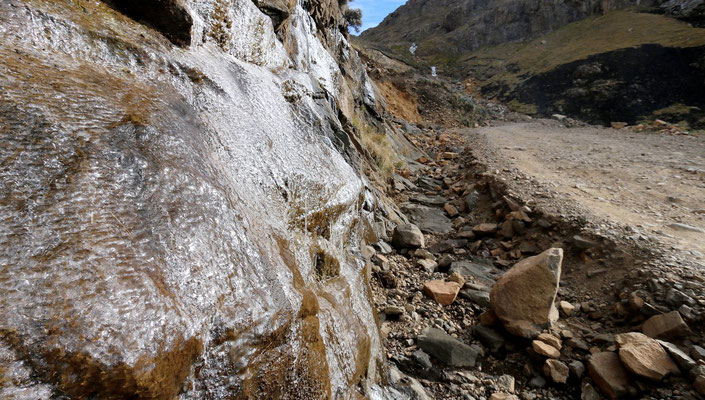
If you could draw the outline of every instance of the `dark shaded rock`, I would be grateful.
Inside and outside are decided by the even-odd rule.
[[[150,26],[160,32],[173,43],[180,46],[189,46],[191,42],[191,30],[193,23],[192,17],[184,6],[177,0],[106,0],[106,3],[133,19]]]
[[[482,307],[490,307],[490,294],[489,292],[470,289],[464,289],[460,291],[460,296],[469,300],[478,305]]]
[[[484,345],[492,352],[495,353],[502,349],[505,345],[505,341],[504,337],[492,329],[481,325],[477,325],[473,328],[475,336],[480,340],[480,342]]]
[[[469,346],[438,329],[429,327],[425,329],[417,339],[417,343],[420,348],[430,355],[448,365],[458,367],[474,367],[479,354]]]
[[[445,234],[451,232],[453,228],[451,220],[446,216],[443,210],[437,208],[433,208],[415,204],[405,203],[407,204],[402,205],[402,211],[407,214],[411,221],[419,227],[423,232],[435,234]]]
[[[470,277],[485,285],[490,286],[494,285],[494,275],[500,272],[500,271],[493,267],[488,265],[475,263],[464,260],[454,262],[450,265],[449,273],[457,273],[465,277]]]
[[[274,28],[277,29],[285,19],[289,17],[295,5],[295,1],[285,0],[253,0],[256,6],[265,14],[269,16],[273,23]]]

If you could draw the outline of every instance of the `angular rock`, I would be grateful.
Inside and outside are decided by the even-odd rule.
[[[444,254],[444,255],[440,257],[437,261],[440,269],[444,270],[449,268],[452,264],[454,261],[454,257],[448,254]]]
[[[479,194],[477,191],[473,191],[464,198],[466,207],[468,212],[473,210],[477,207],[479,200]]]
[[[618,355],[612,352],[603,352],[591,355],[588,365],[589,375],[607,397],[612,400],[624,397],[631,392],[630,379],[626,370],[623,366]]]
[[[566,301],[560,301],[559,305],[562,312],[567,316],[571,316],[574,312],[576,308],[575,306],[570,303]]]
[[[560,361],[552,359],[547,359],[545,363],[543,368],[544,374],[554,382],[557,383],[566,383],[568,379],[570,372],[568,366],[564,363]]]
[[[694,384],[695,389],[699,394],[704,395],[705,395],[705,375],[701,375],[697,377],[696,378]]]
[[[594,387],[587,382],[586,382],[582,385],[581,396],[581,400],[602,400],[603,398],[597,391]]]
[[[673,311],[666,314],[655,315],[645,322],[642,328],[643,333],[652,338],[659,339],[669,339],[678,338],[688,334],[690,330],[678,311]]]
[[[402,224],[395,227],[393,235],[392,242],[395,247],[400,249],[405,248],[416,248],[425,246],[424,236],[418,226],[411,224]]]
[[[442,305],[449,305],[453,303],[457,297],[461,286],[455,282],[447,282],[440,280],[435,280],[426,282],[423,289],[425,294],[437,302]]]
[[[616,335],[615,340],[619,347],[619,357],[626,369],[635,374],[653,380],[658,381],[670,374],[678,374],[679,370],[666,351],[657,341],[641,333],[627,333],[625,334]]]
[[[473,227],[472,230],[476,235],[481,236],[487,236],[495,234],[498,230],[498,225],[494,223],[482,223],[484,224],[480,224]]]
[[[579,379],[582,378],[582,377],[585,372],[585,366],[582,362],[577,360],[574,360],[570,362],[568,366],[570,371],[575,377]]]
[[[521,261],[503,275],[496,283],[491,292],[491,306],[509,333],[527,338],[534,338],[544,329],[552,326],[558,318],[558,311],[554,304],[559,286],[563,253],[562,249],[552,248],[541,254]]]
[[[428,259],[419,259],[416,264],[428,272],[431,273],[435,272],[436,269],[438,265],[435,261]]]
[[[500,390],[502,390],[510,393],[514,393],[515,391],[515,379],[513,376],[505,374],[496,379],[496,383]]]
[[[697,345],[694,345],[691,349],[690,353],[692,357],[696,360],[705,360],[705,350],[704,348]]]
[[[460,292],[460,296],[469,300],[478,305],[482,307],[490,307],[490,293],[485,291],[481,291],[470,289],[464,289]]]
[[[699,364],[695,361],[683,351],[675,345],[669,342],[658,340],[658,343],[665,349],[681,370],[685,372],[689,371],[694,368]]]
[[[417,346],[428,354],[442,362],[450,366],[461,367],[474,367],[479,354],[469,346],[447,334],[441,330],[435,328],[427,327],[417,339]]]
[[[427,250],[423,249],[418,249],[414,251],[414,256],[418,258],[430,260],[435,260],[435,258],[432,253]]]
[[[419,227],[424,233],[441,234],[445,234],[450,232],[454,229],[451,221],[445,214],[443,210],[437,208],[433,208],[415,204],[406,203],[402,206],[402,210],[407,214],[411,221]]]
[[[535,339],[532,343],[532,348],[536,353],[546,357],[551,358],[557,359],[561,356],[560,350],[544,342]]]
[[[458,273],[465,277],[491,287],[495,284],[493,277],[494,272],[495,273],[499,271],[491,265],[480,264],[467,261],[456,261],[451,264],[449,271],[451,273]]]
[[[519,397],[515,395],[506,393],[498,392],[500,393],[495,393],[490,396],[489,400],[519,400]]]
[[[448,216],[452,218],[458,215],[459,213],[458,209],[453,205],[449,203],[448,203],[444,205],[444,209],[448,215]]]
[[[496,353],[504,347],[505,343],[505,339],[500,334],[495,331],[491,329],[481,325],[476,325],[474,329],[475,336],[480,340],[480,342],[490,350],[490,352]]]
[[[537,338],[537,340],[541,341],[554,347],[559,350],[561,350],[562,346],[562,341],[558,338],[551,334],[545,333],[541,333]]]

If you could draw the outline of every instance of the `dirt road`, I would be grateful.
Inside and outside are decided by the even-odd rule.
[[[463,131],[469,136],[475,157],[489,169],[511,182],[511,187],[525,198],[533,199],[542,209],[571,218],[581,218],[597,232],[610,236],[626,235],[628,239],[647,245],[654,242],[663,245],[664,249],[674,250],[700,265],[705,265],[705,137],[677,136],[590,127],[586,128],[564,128],[556,121],[543,120],[526,123],[515,123]]]

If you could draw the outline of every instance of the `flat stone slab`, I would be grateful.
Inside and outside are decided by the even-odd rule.
[[[402,207],[402,211],[408,216],[410,220],[420,228],[422,232],[434,234],[445,234],[449,233],[454,229],[451,220],[447,217],[442,209],[429,207],[417,204],[405,203]]]
[[[435,328],[427,327],[417,339],[418,346],[428,354],[442,362],[450,366],[463,367],[475,367],[479,353],[469,346],[447,334],[441,330]]]

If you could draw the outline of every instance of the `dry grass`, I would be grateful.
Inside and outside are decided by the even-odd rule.
[[[354,116],[351,121],[358,133],[360,137],[362,145],[369,153],[373,159],[379,172],[384,178],[388,178],[395,173],[396,169],[404,165],[399,159],[394,150],[388,138],[383,132],[379,132],[375,127],[368,123],[358,116]]]

